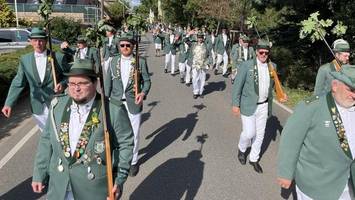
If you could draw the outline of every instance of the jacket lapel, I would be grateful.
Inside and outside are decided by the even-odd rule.
[[[259,81],[258,72],[258,68],[257,63],[255,58],[254,60],[254,67],[253,71],[254,77],[253,75],[254,81],[254,87],[256,95],[259,96]]]

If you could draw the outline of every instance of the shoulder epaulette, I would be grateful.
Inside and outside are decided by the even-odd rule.
[[[306,104],[309,104],[318,100],[319,100],[319,96],[317,95],[313,95],[311,96],[304,99],[304,100]]]

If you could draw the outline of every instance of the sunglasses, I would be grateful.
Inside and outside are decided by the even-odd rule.
[[[131,48],[131,44],[120,44],[121,49],[122,48],[126,47],[127,48]]]
[[[261,51],[257,52],[261,55],[265,55],[263,54],[268,55],[269,55],[269,52],[265,51]]]

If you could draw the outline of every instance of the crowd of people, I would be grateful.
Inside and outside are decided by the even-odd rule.
[[[107,173],[114,173],[112,193],[118,198],[122,192],[123,185],[128,176],[136,176],[139,171],[138,153],[139,147],[139,136],[143,103],[152,85],[146,59],[135,54],[134,50],[138,43],[137,35],[125,28],[118,35],[115,27],[108,27],[102,49],[102,60],[99,55],[100,50],[90,46],[85,36],[78,36],[76,47],[72,47],[66,42],[61,43],[61,52],[51,53],[46,46],[48,38],[47,34],[42,28],[33,28],[29,38],[34,51],[20,57],[18,71],[10,87],[2,113],[9,118],[13,108],[22,91],[29,85],[32,115],[41,131],[40,138],[34,164],[32,187],[34,192],[41,193],[48,184],[47,199],[105,199],[107,195]],[[316,80],[314,95],[299,104],[287,122],[282,132],[278,156],[278,184],[284,188],[289,188],[295,179],[298,199],[354,199],[353,177],[355,173],[353,164],[355,148],[354,126],[355,112],[355,67],[349,64],[350,44],[341,38],[333,42],[334,60],[320,67]],[[192,99],[203,98],[206,75],[210,69],[217,76],[221,69],[223,78],[230,77],[233,85],[232,92],[232,111],[234,115],[241,118],[242,127],[237,148],[237,159],[244,166],[247,161],[257,173],[264,173],[260,162],[260,152],[265,133],[267,119],[272,113],[273,92],[277,76],[277,65],[270,60],[271,42],[260,38],[255,46],[249,45],[251,40],[247,35],[242,33],[232,42],[226,27],[221,27],[219,31],[196,28],[166,27],[159,24],[152,29],[156,57],[165,56],[163,73],[169,73],[173,76],[179,75],[181,84],[192,85]],[[106,152],[105,133],[107,129],[110,133],[111,152]],[[107,154],[111,155],[113,163],[112,172],[106,172]],[[280,101],[287,101],[288,96],[284,96]],[[174,68],[177,57],[178,68]],[[97,73],[102,69],[102,75]]]

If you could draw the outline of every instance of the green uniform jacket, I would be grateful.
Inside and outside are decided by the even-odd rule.
[[[225,51],[226,52],[228,53],[230,50],[230,40],[228,36],[227,37],[227,41],[225,46],[224,44],[222,34],[219,34],[215,40],[215,49],[214,49],[216,53],[222,55],[223,55]]]
[[[241,63],[245,61],[244,58],[244,52],[239,44],[234,44],[231,51],[231,54],[232,68],[236,68],[238,69]],[[254,48],[249,46],[248,49],[248,51],[247,60],[256,58],[256,57],[255,53]]]
[[[164,38],[164,34],[163,36],[160,32],[159,34],[155,34],[153,35],[154,43],[158,44],[162,44]]]
[[[46,127],[41,135],[39,142],[34,164],[33,181],[38,182],[43,182],[48,176],[50,177],[47,195],[47,200],[64,200],[68,184],[69,184],[76,200],[91,200],[106,199],[107,195],[107,180],[105,152],[94,152],[100,147],[104,149],[102,145],[104,141],[103,126],[101,112],[99,112],[100,120],[98,127],[91,129],[91,134],[85,152],[91,160],[87,164],[91,167],[91,171],[96,177],[92,180],[88,180],[88,168],[81,160],[82,156],[78,160],[74,157],[65,158],[61,143],[57,139],[56,131],[59,135],[60,128],[54,128],[61,125],[61,120],[67,104],[69,100],[69,96],[64,95],[53,99]],[[107,102],[108,118],[108,129],[110,133],[111,145],[111,150],[115,152],[112,156],[112,160],[119,160],[117,166],[112,166],[118,168],[118,173],[114,180],[121,188],[127,177],[132,157],[133,147],[133,133],[126,109],[122,104],[120,106]],[[64,171],[61,172],[58,170],[59,162],[61,158]],[[102,158],[102,164],[98,165],[96,157]],[[95,100],[101,105],[100,97],[98,93]]]
[[[185,42],[181,39],[180,39],[178,44],[179,50],[179,56],[178,61],[179,63],[183,63],[187,60],[188,54],[187,55],[188,48],[185,47]]]
[[[100,60],[97,49],[93,47],[86,47],[88,48],[86,54],[85,59],[88,59],[92,61],[95,65],[97,72],[100,65]],[[71,62],[75,61],[76,59],[80,59],[79,50],[78,48],[65,48],[67,49],[63,49],[63,53],[67,56],[68,56],[68,60]]]
[[[133,114],[136,114],[142,111],[143,105],[139,105],[135,104],[135,92],[133,91],[134,87],[134,82],[133,78],[129,78],[129,80],[126,88],[124,90],[121,75],[117,73],[117,64],[120,60],[120,56],[115,56],[112,61],[110,66],[108,70],[107,76],[105,80],[105,92],[106,96],[110,97],[111,101],[120,102],[122,98],[124,91],[126,98],[127,105],[128,107],[128,111]],[[149,92],[151,86],[151,82],[148,67],[145,59],[140,57],[139,60],[139,68],[141,76],[140,79],[141,82],[140,87],[142,92],[147,96]]]
[[[173,54],[171,55],[176,55],[176,50],[178,43],[177,45],[177,41],[176,41],[172,43],[170,43],[170,34],[166,34],[164,37],[164,53],[167,54],[170,52]]]
[[[112,41],[111,46],[107,45],[109,44],[109,39],[110,38],[106,37],[103,44],[103,57],[105,61],[110,57],[116,56],[120,54],[118,49],[118,40],[119,38],[115,35],[114,34]]]
[[[321,95],[325,94],[331,90],[331,83],[334,79],[330,74],[330,72],[335,71],[336,71],[334,64],[330,62],[323,65],[319,68],[316,78],[316,81],[314,89],[314,95]]]
[[[254,114],[256,110],[259,97],[259,86],[256,80],[258,80],[258,71],[256,67],[256,59],[252,59],[242,63],[240,68],[238,72],[233,85],[232,96],[232,105],[240,108],[241,114],[246,116],[250,116]],[[270,116],[272,113],[273,90],[274,82],[270,76],[270,84],[268,98],[268,115]],[[272,64],[276,71],[276,64],[272,63]]]
[[[352,161],[344,152],[341,148],[335,128],[327,105],[326,94],[318,99],[308,103],[302,102],[296,107],[295,111],[288,120],[282,132],[278,155],[278,177],[286,178],[290,180],[295,179],[296,183],[300,190],[313,199],[330,200],[338,199],[343,191],[348,181],[350,174],[350,169]]]
[[[11,83],[5,103],[6,106],[13,107],[21,93],[28,83],[30,91],[31,112],[35,114],[42,114],[44,109],[43,104],[46,104],[48,108],[49,106],[54,94],[54,82],[53,82],[51,65],[48,61],[47,64],[45,75],[43,82],[41,82],[37,69],[34,54],[34,52],[32,52],[22,56],[20,59],[17,73]],[[63,73],[68,71],[69,69],[65,56],[59,53],[55,53],[55,57],[54,62],[56,67],[57,81],[63,85],[66,85],[66,78],[64,78]],[[49,50],[48,53],[49,56]]]

